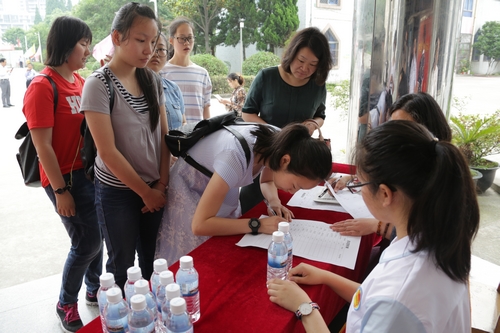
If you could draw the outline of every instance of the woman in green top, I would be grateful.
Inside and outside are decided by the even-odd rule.
[[[303,122],[308,128],[311,135],[318,125],[320,127],[324,124],[325,114],[326,90],[325,83],[332,65],[331,55],[328,40],[315,26],[299,31],[293,38],[283,56],[279,66],[262,69],[255,78],[249,90],[242,112],[242,116],[245,121],[251,122],[268,123],[281,128],[292,122]],[[258,180],[252,185],[242,188],[240,198],[243,213],[262,200]]]

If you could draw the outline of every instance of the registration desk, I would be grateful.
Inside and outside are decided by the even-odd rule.
[[[271,302],[267,294],[266,281],[267,253],[265,249],[250,247],[243,248],[235,245],[243,235],[212,237],[189,254],[194,258],[194,264],[200,276],[200,289],[201,318],[194,325],[195,333],[232,332],[238,333],[271,332],[304,332],[302,324],[297,320],[292,312],[286,310]],[[293,266],[303,262],[331,271],[353,280],[360,281],[367,266],[374,239],[373,235],[362,237],[356,265],[354,270],[314,261],[294,256]],[[326,286],[302,286],[311,299],[319,304],[321,313],[328,324],[346,303]],[[345,213],[289,207],[294,213],[296,218],[322,221],[328,223],[333,223],[351,217]],[[86,333],[102,332],[100,318],[98,317],[79,331]],[[265,204],[262,202],[242,217],[258,217],[263,214],[267,214]],[[292,194],[279,191],[282,203],[287,203]],[[170,270],[175,273],[179,267],[177,262],[170,266]]]

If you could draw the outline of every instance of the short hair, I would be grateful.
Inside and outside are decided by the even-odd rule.
[[[286,154],[290,155],[291,161],[287,168],[287,172],[313,180],[323,180],[331,173],[332,163],[332,158],[331,151],[324,142],[311,137],[306,126],[300,123],[292,123],[287,125],[280,131],[267,125],[258,125],[258,129],[251,132],[257,137],[254,147],[254,152],[260,154],[260,161],[268,162],[270,170],[277,171],[281,168],[281,158]]]
[[[244,85],[244,81],[245,81],[243,77],[240,73],[231,73],[227,75],[227,79],[233,80],[237,80],[240,85]]]
[[[333,65],[329,44],[327,39],[324,34],[320,32],[320,30],[315,27],[310,27],[299,31],[294,36],[283,54],[281,64],[286,73],[291,73],[290,68],[291,63],[294,61],[300,49],[307,47],[311,50],[318,59],[318,64],[315,72],[311,75],[310,79],[315,81],[317,85],[322,86],[327,80],[329,72]]]
[[[67,16],[62,16],[55,19],[50,29],[47,39],[47,58],[44,63],[46,66],[59,66],[65,63],[71,54],[76,44],[83,38],[88,39],[90,44],[92,41],[92,33],[88,25],[79,18]]]
[[[0,63],[1,63],[7,60],[5,59],[7,58],[0,58]]]
[[[466,282],[470,271],[471,244],[479,225],[479,208],[476,196],[475,188],[467,162],[458,148],[449,142],[435,140],[433,136],[424,126],[412,121],[394,120],[385,123],[371,130],[358,145],[354,155],[357,172],[366,181],[371,183],[366,186],[375,194],[382,183],[402,194],[406,203],[408,220],[406,233],[415,244],[415,252],[428,251],[429,255],[445,274],[455,281]]]
[[[184,17],[179,17],[175,19],[169,24],[168,30],[169,28],[169,33],[170,37],[174,37],[177,30],[180,25],[185,24],[189,25],[194,33],[194,26],[193,24],[188,18]]]
[[[433,97],[425,92],[420,92],[418,93],[405,95],[398,99],[390,108],[388,113],[390,117],[397,110],[401,109],[408,113],[416,122],[423,125],[440,140],[450,142],[452,138],[452,132],[443,112]]]

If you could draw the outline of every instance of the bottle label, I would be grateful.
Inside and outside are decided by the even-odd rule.
[[[180,286],[180,291],[183,296],[193,296],[197,294],[198,292],[198,281],[193,281],[195,282],[182,284]]]
[[[108,325],[107,329],[109,333],[126,333],[126,331],[124,327],[109,327]]]
[[[287,262],[288,258],[288,253],[287,253],[284,255],[280,256],[272,255],[268,253],[268,265],[273,268],[282,268],[286,267]]]

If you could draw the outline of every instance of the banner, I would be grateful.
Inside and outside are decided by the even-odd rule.
[[[31,47],[25,52],[24,57],[30,59],[34,54],[35,56],[36,51],[35,46],[33,43],[32,47]]]
[[[34,57],[38,63],[40,60],[40,58],[42,54],[41,47],[41,46],[40,44],[35,54],[34,53]]]
[[[105,59],[107,55],[113,55],[114,51],[114,46],[112,42],[111,35],[108,35],[108,36],[94,46],[92,54],[94,58],[98,61],[104,60]]]

